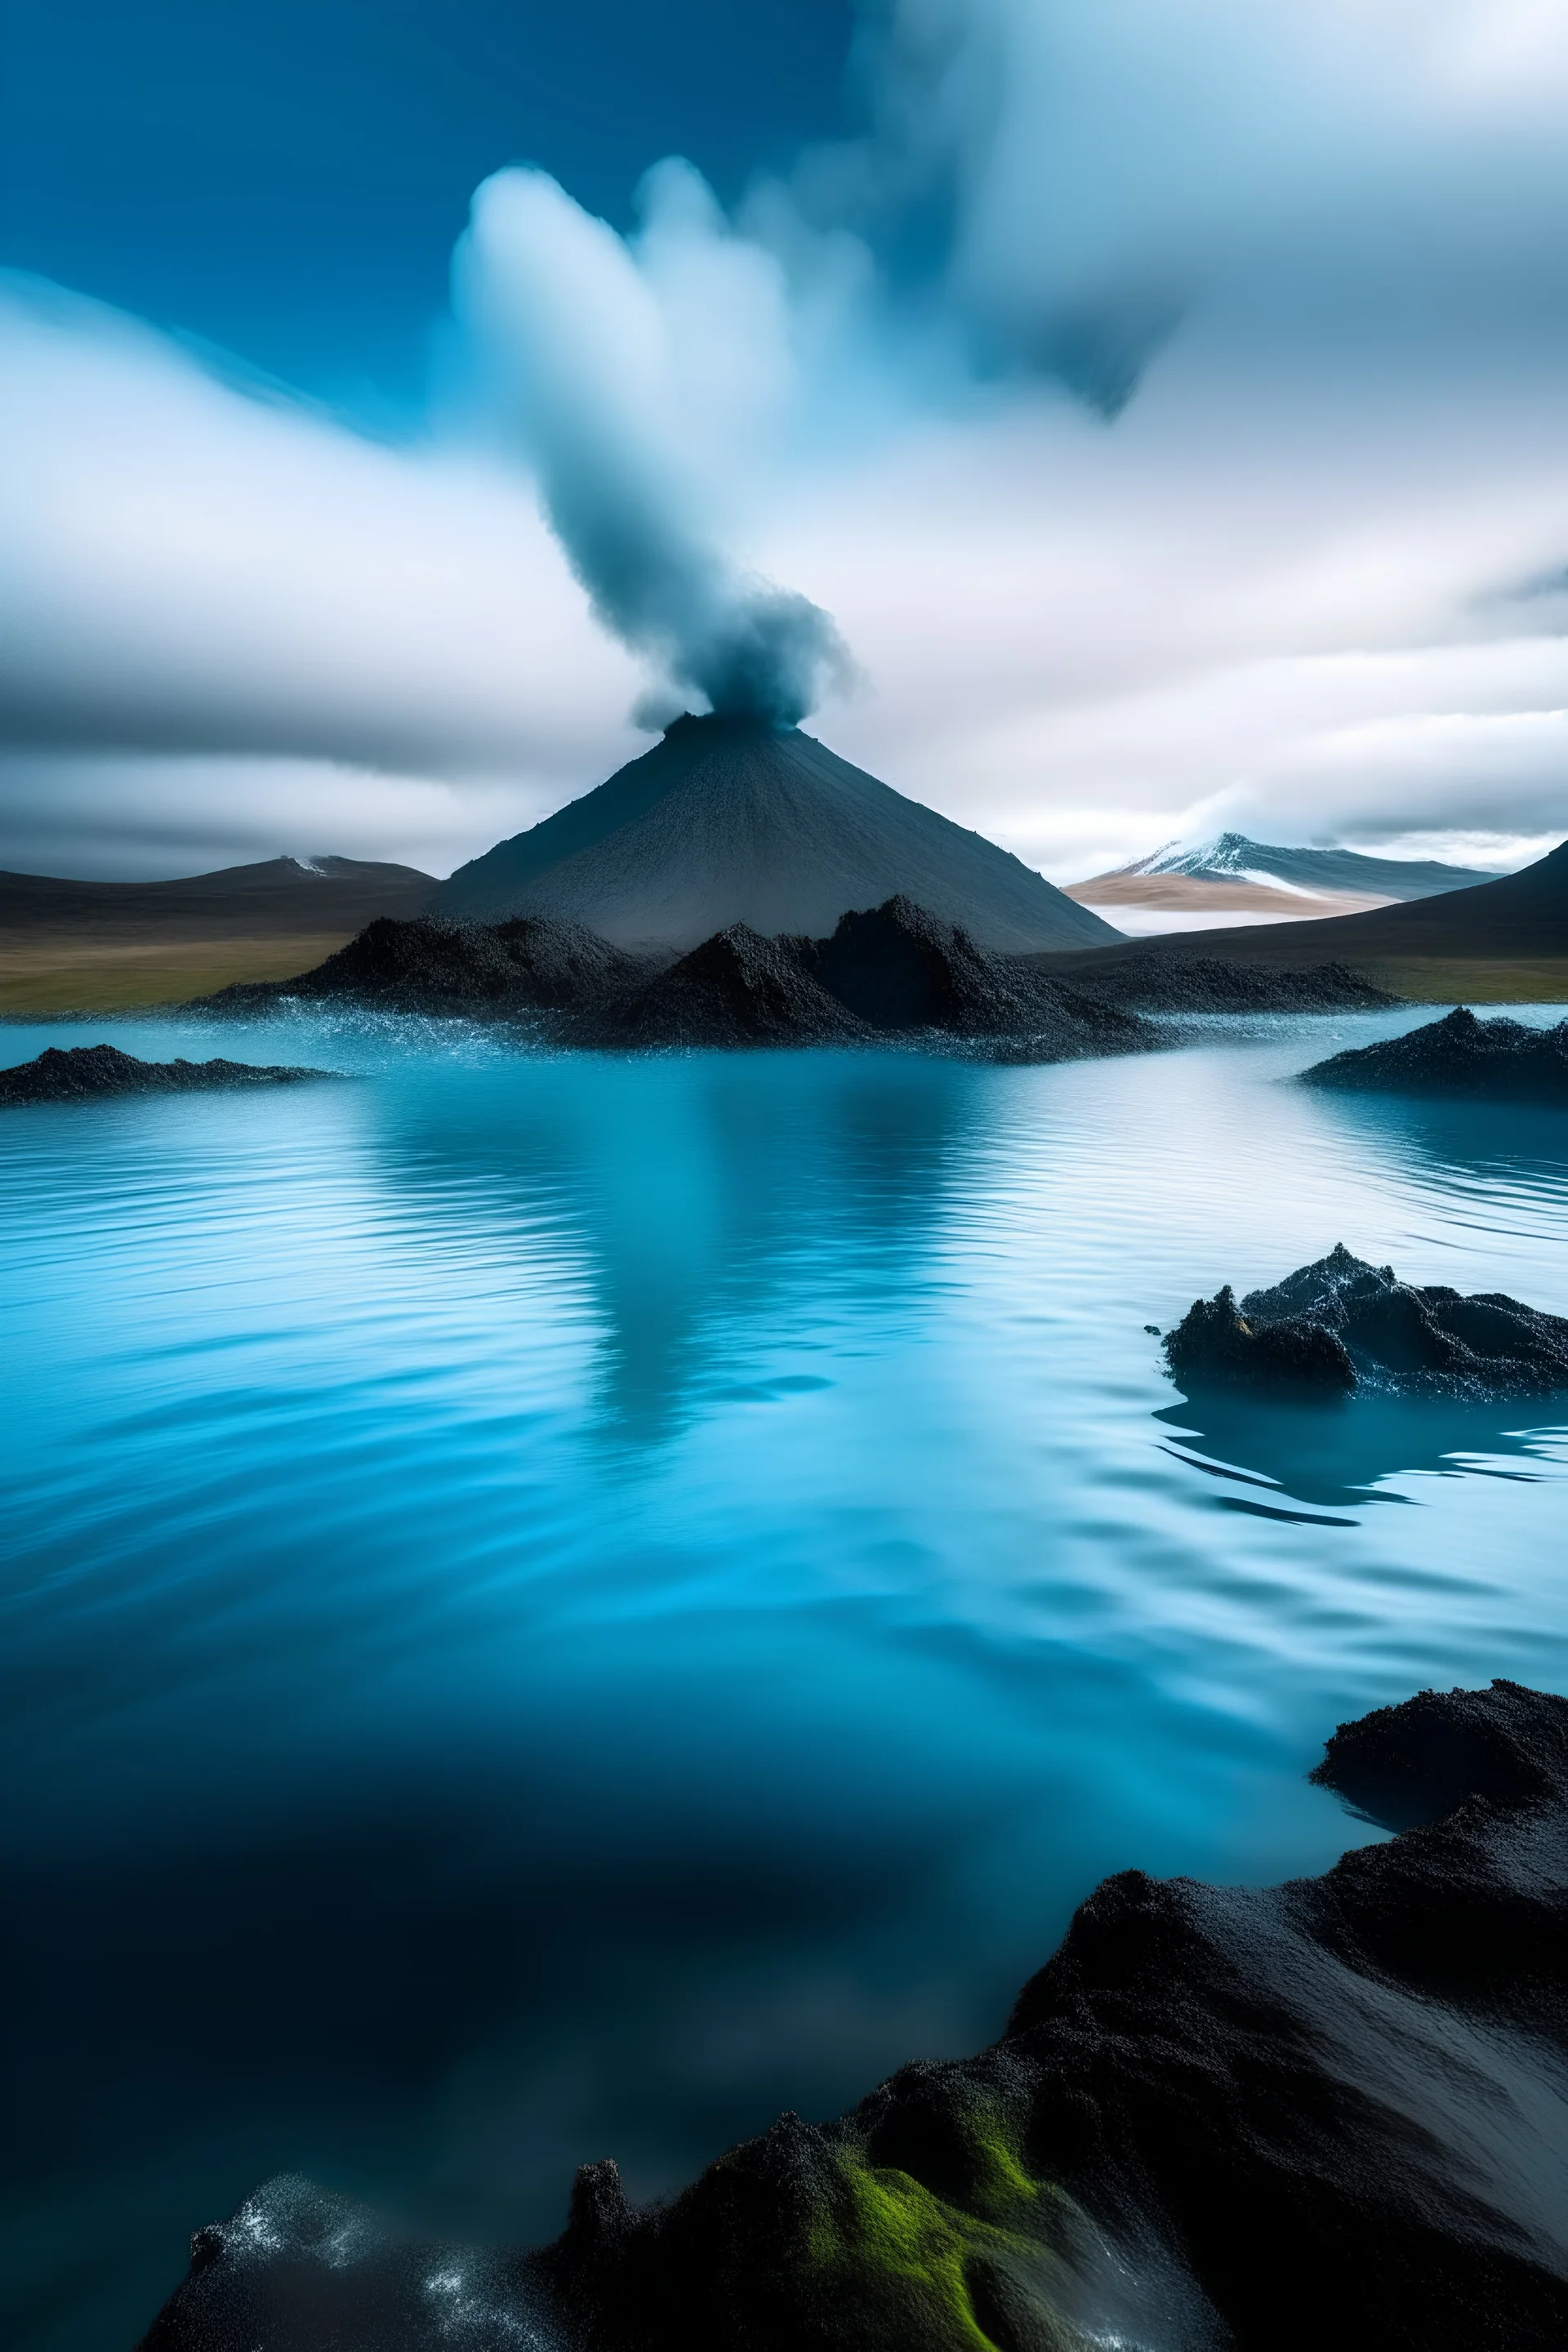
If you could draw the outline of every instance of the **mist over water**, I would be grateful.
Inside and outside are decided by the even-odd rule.
[[[1370,1833],[1301,1778],[1335,1721],[1418,1686],[1507,1674],[1568,1689],[1568,1426],[1548,1408],[1291,1413],[1188,1405],[1162,1376],[1153,1339],[1199,1291],[1273,1279],[1338,1240],[1403,1272],[1568,1310],[1568,1123],[1550,1115],[1321,1098],[1280,1082],[1309,1060],[1419,1015],[1205,1031],[1169,1056],[1026,1070],[874,1053],[616,1058],[537,1054],[455,1024],[117,1024],[126,1048],[314,1062],[361,1074],[342,1087],[15,1112],[0,1127],[6,1481],[0,1702],[14,1928],[5,2273],[11,2339],[49,2352],[129,2344],[183,2270],[187,2233],[287,2168],[452,2236],[538,2238],[559,2228],[574,2165],[613,2153],[638,2195],[668,2188],[784,2107],[831,2114],[905,2059],[977,2047],[1099,1877],[1127,1866],[1257,1882],[1318,1868]],[[8,1028],[5,1060],[103,1030]]]

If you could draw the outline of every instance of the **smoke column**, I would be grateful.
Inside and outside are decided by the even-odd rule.
[[[508,168],[481,185],[454,264],[455,306],[490,411],[535,467],[549,519],[602,620],[630,646],[655,658],[677,687],[696,690],[719,712],[795,724],[851,666],[832,618],[805,597],[742,573],[701,525],[714,494],[705,478],[739,401],[765,399],[766,386],[735,382],[736,338],[768,321],[745,315],[767,305],[769,260],[758,248],[729,236],[703,184],[688,166],[666,164],[653,177],[640,251],[583,210],[542,171]]]

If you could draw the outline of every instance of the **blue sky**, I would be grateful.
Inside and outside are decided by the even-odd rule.
[[[689,154],[729,200],[758,165],[838,126],[850,14],[843,0],[665,0],[656,8],[611,0],[544,6],[536,0],[8,0],[0,107],[0,226],[5,261],[216,343],[312,394],[407,407],[423,397],[428,326],[443,310],[450,254],[477,184],[504,163],[541,163],[596,212],[624,225],[637,180],[658,155]]]
[[[176,872],[286,849],[402,856],[440,871],[589,787],[782,614],[812,646],[816,731],[896,784],[1004,842],[1058,880],[1216,829],[1515,863],[1568,828],[1568,15],[1539,0],[688,0],[653,11],[601,0],[550,11],[486,0],[9,0],[0,134],[0,865],[87,873]]]

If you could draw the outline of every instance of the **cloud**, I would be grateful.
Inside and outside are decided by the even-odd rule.
[[[0,740],[6,744],[11,856],[35,834],[62,754],[91,754],[110,833],[159,776],[189,761],[189,787],[146,808],[153,835],[183,801],[193,856],[232,838],[233,813],[252,802],[253,839],[276,843],[301,761],[331,769],[319,820],[330,836],[335,808],[367,851],[409,847],[406,794],[389,784],[385,823],[369,823],[367,796],[340,781],[354,773],[430,780],[484,802],[473,827],[449,822],[446,840],[477,850],[497,783],[509,783],[516,824],[554,804],[638,744],[625,712],[640,682],[637,667],[597,629],[527,486],[459,451],[385,449],[267,388],[226,380],[179,345],[97,305],[13,279],[0,289]],[[276,761],[276,814],[255,805]]]
[[[1516,851],[1568,827],[1560,713],[1568,709],[1568,18],[1524,0],[900,0],[867,16],[858,64],[866,131],[759,183],[729,220],[689,164],[658,165],[624,239],[536,172],[487,182],[457,262],[454,339],[425,442],[386,448],[92,305],[16,285],[0,305],[0,400],[11,457],[0,499],[9,856],[99,824],[106,857],[333,847],[446,861],[589,786],[640,741],[626,713],[660,674],[723,699],[795,709],[826,690],[820,731],[875,771],[1068,879],[1211,822],[1296,839],[1486,839]],[[821,616],[833,613],[864,674],[850,693]]]

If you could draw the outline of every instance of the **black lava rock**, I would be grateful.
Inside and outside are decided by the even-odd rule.
[[[652,966],[574,924],[542,919],[521,919],[495,925],[469,924],[421,917],[409,919],[380,918],[312,971],[280,983],[240,983],[201,1002],[203,1008],[247,1014],[267,1010],[284,999],[338,1003],[397,1013],[498,1017],[597,1003],[645,976]]]
[[[1388,1091],[1527,1101],[1568,1107],[1568,1019],[1544,1030],[1502,1017],[1482,1021],[1463,1006],[1441,1019],[1397,1038],[1335,1055],[1302,1073],[1303,1084],[1348,1091]]]
[[[1232,1287],[1226,1285],[1210,1300],[1195,1300],[1182,1322],[1163,1341],[1173,1375],[1185,1385],[1210,1384],[1289,1390],[1321,1395],[1345,1395],[1358,1384],[1355,1367],[1342,1339],[1321,1323],[1297,1317],[1254,1322],[1238,1310]]]
[[[143,1061],[107,1044],[64,1049],[49,1048],[29,1063],[0,1070],[0,1106],[53,1103],[121,1097],[284,1085],[334,1076],[336,1073],[304,1067],[242,1064],[220,1058],[196,1064],[182,1058],[164,1064]]]
[[[631,2209],[611,2165],[584,2168],[563,2238],[532,2254],[395,2244],[353,2208],[292,2180],[271,2184],[228,2223],[198,2232],[190,2275],[153,2324],[142,2352],[435,2352],[453,2340],[643,2352],[1072,2352],[1112,2341],[1179,2352],[1559,2352],[1568,2338],[1568,1701],[1501,1681],[1484,1690],[1427,1693],[1339,1727],[1312,1778],[1398,1835],[1350,1853],[1323,1876],[1269,1888],[1217,1887],[1128,1872],[1104,1882],[1078,1911],[1057,1954],[1023,1990],[1002,2040],[970,2060],[910,2064],[847,2115],[818,2127],[792,2116],[721,2158],[672,2203]]]
[[[1103,950],[1092,958],[1074,958],[1073,981],[1105,1003],[1144,1012],[1168,1013],[1313,1013],[1384,1009],[1402,1002],[1337,961],[1299,970],[1281,970],[1216,957],[1164,957],[1152,951],[1124,957]]]
[[[853,1042],[868,1034],[866,1025],[825,989],[813,974],[801,942],[766,939],[738,923],[710,939],[637,991],[587,1020],[577,1032],[582,1041],[620,1046],[735,1046]]]
[[[1501,1294],[1463,1295],[1446,1286],[1415,1286],[1400,1282],[1390,1266],[1374,1268],[1339,1245],[1326,1257],[1297,1271],[1275,1286],[1248,1293],[1238,1307],[1228,1285],[1210,1301],[1197,1300],[1163,1343],[1172,1372],[1184,1387],[1247,1385],[1340,1395],[1361,1384],[1384,1392],[1491,1402],[1568,1391],[1568,1319],[1543,1313]]]
[[[732,926],[576,1029],[580,1040],[603,1044],[699,1046],[847,1042],[892,1034],[985,1041],[986,1058],[1041,1061],[1150,1049],[1165,1043],[1157,1029],[1131,1013],[1095,1003],[1016,959],[984,954],[964,931],[899,896],[874,909],[845,914],[829,939],[762,938],[742,925]]]

